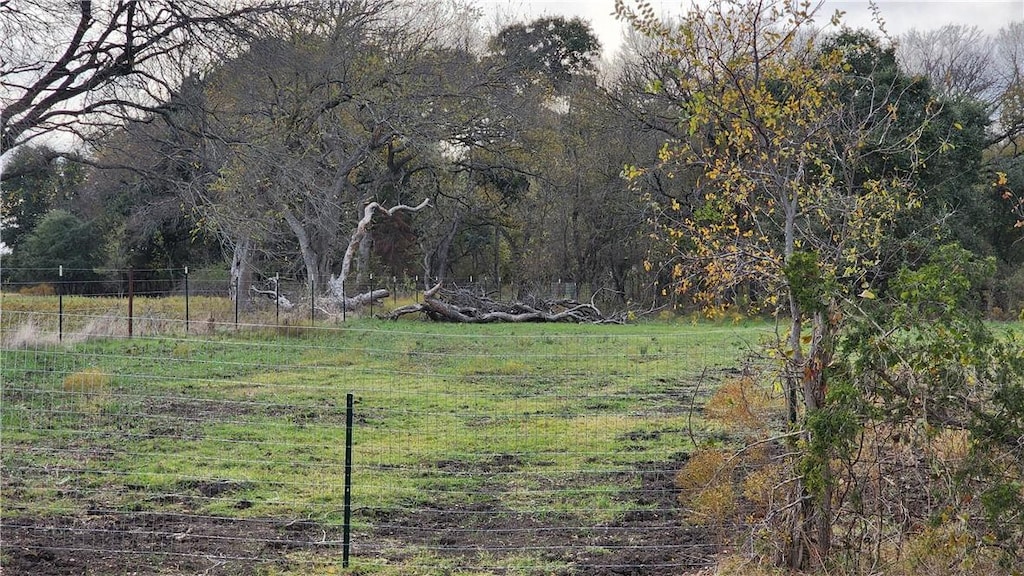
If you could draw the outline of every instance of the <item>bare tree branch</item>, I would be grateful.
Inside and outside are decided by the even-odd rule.
[[[87,1],[72,3],[55,0],[39,0],[13,6],[3,3],[0,36],[0,152],[9,150],[49,132],[68,132],[80,138],[89,136],[88,124],[114,125],[151,111],[179,84],[183,74],[175,68],[186,62],[195,72],[235,51],[259,28],[258,23],[283,13],[298,2],[263,0],[223,2],[216,0],[163,0],[141,3],[136,0],[118,0],[100,5]]]

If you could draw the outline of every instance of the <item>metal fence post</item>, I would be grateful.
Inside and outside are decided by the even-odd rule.
[[[189,271],[187,265],[184,268],[184,286],[185,308],[185,324],[186,334],[189,334],[190,315],[189,300]]]
[[[128,272],[128,337],[133,338],[133,313],[134,291],[134,278],[133,269],[129,267]]]
[[[236,275],[235,282],[235,287],[234,294],[235,292],[234,313],[234,322],[236,331],[237,331],[239,322],[239,313],[240,291],[240,278]]]
[[[275,325],[280,325],[280,277],[278,272],[275,276]]]
[[[59,303],[59,341],[62,342],[63,338],[64,310],[63,299],[64,288],[63,285],[63,278],[64,274],[63,265],[59,265],[59,279],[57,287]]]
[[[347,568],[349,564],[351,527],[351,495],[352,473],[352,448],[354,396],[349,392],[346,396],[346,420],[345,453],[343,512],[343,568]]]

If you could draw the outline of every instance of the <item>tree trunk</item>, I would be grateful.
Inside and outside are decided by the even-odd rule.
[[[798,389],[802,390],[804,407],[801,420],[804,424],[803,440],[807,445],[829,443],[831,439],[813,437],[814,432],[806,427],[807,417],[825,408],[826,369],[831,361],[832,328],[824,311],[815,311],[812,316],[810,343],[807,355],[803,351],[802,315],[799,306],[791,296],[792,316],[793,322],[790,335],[791,359],[787,374],[787,406],[792,424],[797,414],[796,398]],[[832,534],[832,514],[833,476],[831,468],[831,449],[826,449],[824,454],[813,454],[805,447],[803,459],[814,458],[809,463],[819,471],[819,486],[812,491],[802,477],[799,481],[796,489],[801,502],[792,529],[790,549],[787,553],[787,563],[791,568],[800,570],[825,564],[830,553]]]
[[[282,206],[282,212],[283,216],[296,238],[299,244],[300,251],[306,271],[308,281],[312,283],[312,289],[314,293],[318,293],[321,287],[321,278],[320,259],[312,243],[308,232],[303,224],[288,207]]]
[[[439,283],[443,282],[447,273],[451,251],[451,247],[461,227],[462,213],[456,213],[449,228],[445,233],[440,242],[429,255],[425,259],[424,265],[428,283],[432,281]]]
[[[367,244],[368,228],[375,212],[379,211],[391,216],[400,211],[407,211],[416,212],[429,206],[429,200],[425,200],[416,206],[398,205],[386,210],[378,202],[373,202],[364,206],[363,215],[351,237],[342,261],[341,271],[337,277],[332,275],[327,282],[329,303],[337,307],[345,306],[353,308],[367,304],[372,301],[388,296],[388,292],[384,290],[373,291],[361,296],[350,298],[345,294],[351,286],[348,282],[353,259],[362,245]],[[374,295],[381,293],[384,295],[379,297]]]
[[[432,288],[426,291],[422,302],[398,308],[389,313],[386,318],[394,320],[404,315],[418,313],[423,313],[433,320],[460,323],[500,323],[550,322],[605,323],[622,323],[626,315],[622,314],[614,317],[607,317],[592,304],[581,303],[567,299],[537,302],[530,304],[519,302],[506,303],[493,300],[474,291],[466,290],[442,291],[440,282]]]
[[[826,379],[826,370],[831,361],[832,339],[832,327],[824,310],[816,310],[813,316],[811,342],[804,372],[804,394],[808,412],[825,409]],[[821,462],[822,487],[816,497],[813,524],[815,531],[815,560],[820,563],[825,563],[831,549],[833,479],[831,457],[833,450],[829,449]],[[830,445],[833,439],[825,439]]]
[[[369,284],[369,277],[368,279],[370,264],[369,266],[372,244],[372,239],[368,233],[360,242],[357,252],[355,264],[356,271],[355,282],[356,287]]]
[[[251,268],[250,261],[252,245],[252,240],[248,235],[236,240],[234,244],[230,270],[230,279],[229,294],[232,301],[242,302],[239,298],[246,292],[251,281]]]

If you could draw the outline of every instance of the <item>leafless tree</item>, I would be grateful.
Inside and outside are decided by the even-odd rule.
[[[434,197],[446,170],[446,152],[466,129],[466,103],[480,98],[472,92],[481,81],[468,73],[473,60],[446,24],[463,21],[468,16],[446,4],[435,10],[411,11],[415,5],[401,0],[366,0],[325,4],[276,29],[206,78],[208,129],[218,142],[224,166],[201,204],[201,210],[221,216],[220,220],[259,222],[288,231],[292,252],[316,290],[341,301],[340,287],[351,269],[356,280],[347,282],[351,290],[367,276],[370,251],[369,218],[398,217],[426,207],[424,200]],[[343,252],[342,278],[329,279]]]
[[[72,145],[87,142],[107,128],[160,111],[163,103],[183,78],[199,72],[226,55],[235,53],[267,19],[285,14],[290,0],[106,0],[102,1],[24,0],[0,2],[0,151],[5,151],[44,135],[64,134]]]
[[[995,43],[992,37],[978,27],[955,24],[948,24],[936,29],[924,31],[915,29],[908,32],[899,39],[897,52],[900,63],[909,73],[925,75],[938,93],[952,97],[968,97],[991,103],[999,97],[1000,72],[993,64],[995,52]]]
[[[1017,22],[1009,25],[999,31],[994,40],[994,51],[993,68],[998,75],[1000,90],[998,105],[997,131],[992,139],[994,143],[1008,145],[1017,155],[1019,146],[1018,137],[1024,130],[1024,23]]]

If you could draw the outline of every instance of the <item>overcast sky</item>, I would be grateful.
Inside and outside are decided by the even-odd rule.
[[[923,30],[933,29],[948,23],[972,25],[993,32],[1013,21],[1024,21],[1024,0],[877,0],[890,35],[898,35],[912,28]],[[614,0],[477,0],[479,6],[489,13],[497,12],[532,17],[543,15],[577,15],[589,20],[606,48],[606,57],[618,46],[621,35],[621,24],[613,17]],[[851,26],[873,28],[867,0],[827,0],[820,19],[824,23],[836,9],[846,12],[845,22]],[[679,14],[684,6],[690,6],[689,0],[651,0],[652,6],[666,14]]]

